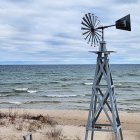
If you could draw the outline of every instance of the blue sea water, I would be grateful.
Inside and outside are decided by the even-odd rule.
[[[93,78],[94,80],[95,65],[1,65],[0,68],[0,108],[7,108],[13,106],[17,106],[23,108],[51,109],[88,109],[90,100]],[[140,111],[140,65],[130,64],[128,65],[111,65],[112,75],[115,87],[115,91],[119,110],[132,111]]]

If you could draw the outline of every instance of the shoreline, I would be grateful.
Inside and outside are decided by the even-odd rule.
[[[79,136],[80,140],[84,140],[85,131],[85,127],[87,120],[88,115],[88,111],[74,110],[48,110],[30,109],[18,109],[14,108],[16,109],[11,110],[10,114],[15,112],[20,116],[24,116],[22,115],[27,114],[31,116],[38,116],[40,115],[45,117],[48,116],[53,120],[56,122],[58,127],[62,128],[63,132],[63,135],[69,140],[75,140],[77,136],[78,138]],[[122,126],[124,138],[124,140],[139,140],[140,138],[140,114],[139,112],[135,113],[121,112],[119,112],[119,114]],[[21,138],[23,134],[26,134],[30,131],[25,130],[23,131],[16,130],[10,124],[10,127],[0,125],[0,129],[1,135],[0,133],[0,138],[3,138],[7,136],[7,138],[3,140],[12,140],[12,136],[13,137],[15,138],[13,140],[23,139]],[[44,135],[44,130],[45,132],[48,128],[48,125],[44,125],[44,127],[40,129],[40,127],[38,130],[34,132],[31,131],[33,135],[33,140],[38,140],[36,139],[44,140],[46,139],[46,135]],[[95,139],[110,140],[112,139],[112,134],[107,132],[96,132],[95,137]],[[101,123],[105,123],[106,121],[103,114],[102,113],[100,119],[99,117],[99,122]],[[0,112],[3,113],[9,113],[10,110],[8,109],[0,109]],[[18,121],[22,118],[19,118],[15,121]],[[41,125],[43,126],[42,122]],[[2,131],[5,130],[4,132]]]

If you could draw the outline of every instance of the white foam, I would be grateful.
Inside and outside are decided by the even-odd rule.
[[[27,90],[28,93],[37,93],[37,91],[35,90]]]
[[[11,101],[7,103],[16,104],[23,104],[21,102]]]
[[[68,97],[74,97],[81,96],[83,95],[78,95],[72,94],[74,95],[45,95],[48,97],[61,97],[59,98]]]
[[[15,88],[17,89],[13,89],[17,92],[25,92],[26,91],[27,93],[28,88]]]
[[[84,85],[93,85],[93,83],[84,83]]]

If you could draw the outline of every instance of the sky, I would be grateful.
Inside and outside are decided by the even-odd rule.
[[[94,51],[99,49],[99,47],[90,47],[84,39],[82,35],[81,28],[81,23],[82,19],[86,13],[92,13],[96,15],[100,21],[100,25],[110,25],[115,23],[115,21],[123,17],[128,14],[132,15],[131,16],[131,26],[132,32],[120,30],[115,29],[115,27],[109,28],[105,30],[105,40],[107,43],[107,49],[113,51],[117,52],[110,55],[110,64],[140,64],[140,20],[139,16],[140,10],[140,0],[0,0],[0,64],[96,64],[96,55],[88,52],[90,51]]]

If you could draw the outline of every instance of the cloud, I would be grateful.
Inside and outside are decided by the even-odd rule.
[[[88,1],[82,0],[60,0],[62,1],[54,0],[49,1],[45,0],[21,0],[23,1],[15,0],[0,0],[0,59],[0,63],[12,61],[15,61],[15,63],[23,62],[42,63],[63,63],[67,64],[72,63],[96,63],[95,56],[87,52],[91,50],[96,50],[99,48],[91,48],[82,37],[81,28],[80,24],[83,17],[85,13],[92,12],[99,17],[102,25],[109,25],[115,23],[116,20],[124,16],[129,13],[131,14],[132,24],[132,32],[126,32],[114,29],[115,28],[106,29],[105,33],[105,37],[107,44],[108,50],[114,50],[120,53],[112,55],[113,63],[122,63],[122,57],[125,62],[135,63],[136,59],[131,60],[131,57],[137,57],[137,63],[140,58],[138,53],[140,49],[139,48],[140,41],[139,40],[140,32],[139,25],[140,21],[138,13],[139,13],[139,1],[116,1],[108,0],[105,2],[102,0],[95,1],[89,0]],[[133,51],[134,56],[130,55]]]
[[[125,4],[131,4],[139,2],[139,0],[113,0],[117,3],[120,4],[124,3]]]

